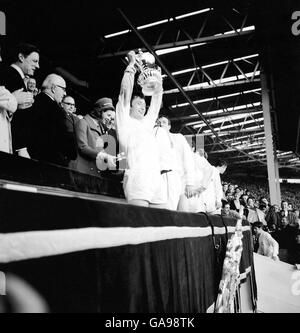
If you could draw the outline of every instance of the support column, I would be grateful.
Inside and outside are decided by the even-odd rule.
[[[278,163],[277,159],[273,140],[271,119],[270,106],[269,90],[267,84],[267,80],[266,75],[262,68],[261,75],[262,101],[263,108],[264,122],[264,129],[265,133],[267,164],[268,178],[270,198],[270,202],[273,206],[273,204],[280,204],[281,200]]]

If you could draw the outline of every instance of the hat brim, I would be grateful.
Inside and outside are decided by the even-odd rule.
[[[116,111],[114,107],[111,105],[109,105],[102,107],[99,105],[94,105],[94,109],[98,109],[102,112],[109,111],[107,110]]]
[[[101,108],[100,108],[102,112],[110,110],[112,111],[116,111],[114,107],[112,106],[105,106]]]

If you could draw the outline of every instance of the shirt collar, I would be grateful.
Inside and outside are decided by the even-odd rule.
[[[25,77],[25,76],[22,70],[19,66],[15,64],[11,64],[11,68],[12,67],[17,70],[20,75],[24,81]]]
[[[44,92],[46,95],[54,101],[56,100],[51,96],[51,95],[46,92]]]
[[[91,118],[97,127],[98,125],[99,127],[99,124],[97,120],[92,117]]]

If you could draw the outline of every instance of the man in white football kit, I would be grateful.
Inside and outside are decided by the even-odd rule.
[[[166,190],[161,172],[159,158],[157,142],[153,133],[153,129],[161,106],[163,90],[161,75],[156,76],[160,83],[152,96],[150,106],[146,115],[146,103],[143,96],[133,95],[134,79],[136,71],[136,55],[132,50],[127,56],[129,60],[129,64],[126,69],[122,80],[119,98],[116,108],[116,129],[120,144],[127,157],[127,167],[125,172],[123,185],[126,199],[128,203],[147,207],[166,208]]]
[[[193,153],[195,172],[195,180],[194,184],[198,192],[198,194],[188,199],[188,206],[187,210],[194,213],[201,212],[207,212],[206,205],[206,201],[209,200],[207,197],[210,193],[206,191],[211,183],[213,174],[213,167],[207,160],[205,156],[205,152],[201,150]]]
[[[194,179],[193,156],[190,146],[183,135],[179,133],[170,133],[171,125],[170,120],[165,116],[161,116],[157,121],[157,127],[153,130],[158,141],[160,154],[161,169],[163,173],[163,177],[165,178],[165,186],[167,187],[168,207],[166,208],[173,210],[182,210],[179,204],[181,197],[191,197],[194,193]]]
[[[223,190],[221,182],[220,174],[222,174],[226,171],[227,163],[222,160],[218,160],[215,166],[212,166],[212,170],[210,180],[207,187],[201,194],[203,199],[206,212],[212,214],[221,214],[222,202],[223,194]]]

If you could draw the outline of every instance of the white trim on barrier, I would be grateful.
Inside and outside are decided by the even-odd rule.
[[[135,228],[129,227],[120,227],[104,228],[98,227],[71,229],[39,231],[31,231],[0,234],[0,263],[6,263],[16,261],[43,257],[93,249],[102,248],[114,247],[126,245],[135,245],[150,242],[163,241],[161,240],[203,237],[211,235],[211,227],[178,227],[164,226],[162,227],[139,227]],[[215,234],[225,234],[225,228],[214,228]],[[249,226],[244,226],[243,231],[249,230]]]

